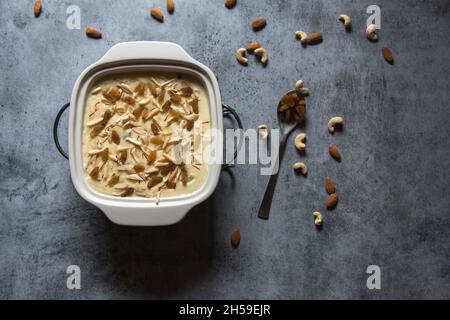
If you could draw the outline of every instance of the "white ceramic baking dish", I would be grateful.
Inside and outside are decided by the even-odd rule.
[[[185,50],[177,44],[165,42],[127,42],[115,45],[99,60],[84,70],[75,83],[70,101],[68,155],[72,180],[77,192],[87,201],[101,209],[112,222],[123,225],[150,226],[174,224],[182,219],[192,207],[208,198],[216,188],[221,170],[222,165],[216,161],[209,164],[207,179],[200,189],[190,194],[174,197],[162,198],[158,205],[154,199],[138,197],[120,198],[98,193],[88,185],[83,167],[82,154],[82,141],[83,119],[87,92],[92,88],[94,82],[100,77],[116,73],[139,71],[154,71],[187,74],[195,77],[201,81],[206,89],[210,107],[211,129],[223,131],[223,109],[228,114],[234,115],[238,124],[242,129],[242,123],[234,110],[227,106],[222,106],[220,92],[216,78],[209,68],[189,56]],[[219,136],[211,140],[211,148],[218,159],[222,159],[223,147],[223,138]],[[67,158],[67,154],[61,149],[58,139],[57,130],[59,121],[62,114],[69,104],[66,104],[59,112],[54,125],[54,136],[56,145],[59,151]]]

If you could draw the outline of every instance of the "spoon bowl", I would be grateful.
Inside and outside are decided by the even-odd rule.
[[[268,219],[269,217],[271,205],[278,177],[279,169],[286,145],[287,140],[290,135],[296,127],[297,128],[300,124],[303,118],[291,113],[296,112],[293,108],[288,108],[287,110],[281,111],[281,107],[286,103],[285,98],[290,95],[295,94],[300,100],[301,96],[297,90],[291,90],[284,94],[280,100],[277,109],[277,115],[279,127],[281,132],[281,136],[278,155],[277,160],[278,164],[275,169],[270,178],[259,210],[258,217],[262,219]]]

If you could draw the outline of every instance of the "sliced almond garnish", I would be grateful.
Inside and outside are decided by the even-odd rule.
[[[152,132],[154,135],[158,135],[160,133],[161,129],[161,128],[154,120],[151,124],[151,128]]]
[[[135,164],[133,168],[136,173],[139,173],[144,171],[145,170],[145,166],[141,164]]]
[[[157,92],[157,84],[152,80],[148,83],[148,87],[150,91],[153,96],[154,97],[156,98],[158,93]]]
[[[146,158],[149,164],[150,163],[151,163],[155,161],[156,160],[157,152],[154,150],[150,150],[150,151],[147,155],[146,153]]]
[[[188,115],[181,115],[184,119],[189,120],[195,121],[199,119],[199,115],[197,114],[192,114]]]
[[[122,102],[123,101],[128,104],[134,106],[136,104],[136,100],[132,97],[128,95],[127,96],[123,96],[122,98]]]
[[[113,174],[109,181],[108,181],[107,185],[110,187],[112,187],[116,185],[119,181],[120,177],[117,175]]]
[[[189,87],[184,87],[180,89],[181,95],[184,97],[188,97],[192,96],[193,92],[193,89]]]
[[[176,144],[181,142],[182,141],[182,137],[173,137],[169,139],[168,143],[171,144]]]
[[[163,180],[164,179],[160,176],[157,176],[153,178],[148,181],[147,186],[150,189],[161,183]]]
[[[101,131],[102,133],[103,127],[102,125],[97,125],[93,128],[92,129],[90,135],[91,138],[94,138],[100,134]]]
[[[117,168],[117,170],[120,172],[126,172],[133,173],[134,171],[134,166],[132,165],[122,165]]]
[[[142,177],[137,174],[131,174],[126,177],[128,180],[135,181],[144,181]]]
[[[149,113],[146,117],[143,117],[145,121],[150,119],[154,117],[154,116],[160,112],[161,111],[157,108],[156,108],[151,111]]]
[[[137,86],[135,88],[134,92],[138,94],[139,95],[143,95],[145,92],[145,84],[143,82],[139,82]]]
[[[143,129],[139,127],[134,127],[133,126],[132,131],[139,135],[144,136],[148,135],[147,134],[147,131],[146,131]]]
[[[118,131],[113,130],[111,133],[111,137],[112,141],[113,142],[117,145],[121,144],[120,143],[120,135],[116,132]]]
[[[127,137],[124,139],[128,142],[133,144],[137,146],[141,146],[142,144],[142,143],[133,138],[129,137]]]
[[[128,188],[119,195],[122,197],[126,197],[132,195],[134,193],[134,189],[132,188]]]
[[[89,174],[92,179],[97,180],[98,180],[99,174],[99,167],[94,167],[92,171]]]
[[[179,161],[170,155],[166,153],[163,153],[163,157],[173,163],[178,163]]]
[[[169,164],[163,167],[161,167],[160,171],[161,175],[166,176],[176,168],[176,167],[173,163],[169,163]]]
[[[87,126],[90,127],[95,126],[99,124],[103,123],[103,118],[98,118],[96,119],[95,119],[87,123]]]
[[[153,144],[157,145],[161,145],[164,144],[164,139],[163,137],[158,135],[159,136],[153,136],[150,138],[150,142]]]
[[[172,94],[170,99],[171,99],[170,101],[174,103],[180,103],[182,98],[181,95],[176,94]]]
[[[128,85],[124,83],[120,83],[118,86],[125,92],[129,94],[132,94],[132,90],[131,89]]]
[[[138,100],[138,104],[141,106],[144,106],[148,104],[152,101],[151,97],[148,97],[143,99],[139,101]]]
[[[169,181],[168,180],[165,184],[165,188],[168,189],[176,189],[176,183]]]
[[[100,149],[96,149],[88,151],[88,155],[97,155],[102,153],[106,151],[104,150],[107,150],[106,146],[105,148]]]
[[[114,189],[121,190],[128,188],[128,184],[124,183],[122,183],[114,185]]]
[[[108,156],[110,160],[114,161],[115,162],[120,164],[120,163],[117,157],[113,155],[109,154]]]

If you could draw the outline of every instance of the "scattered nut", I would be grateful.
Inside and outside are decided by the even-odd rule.
[[[378,36],[376,32],[376,26],[374,24],[371,24],[367,27],[366,31],[366,35],[369,40],[374,42],[378,40]]]
[[[167,0],[166,3],[167,10],[169,14],[173,14],[174,12],[175,7],[174,0]]]
[[[267,22],[265,18],[261,17],[254,19],[252,23],[252,27],[254,31],[258,31],[263,29],[266,26]]]
[[[344,25],[345,28],[347,32],[351,30],[351,20],[349,16],[344,14],[341,14],[339,17],[339,21],[341,21]]]
[[[383,47],[382,50],[382,54],[384,58],[389,64],[393,64],[394,62],[394,60],[392,52],[389,48],[385,47]]]
[[[323,41],[323,37],[322,33],[318,32],[313,32],[307,39],[307,43],[312,45],[317,44]]]
[[[40,0],[36,0],[34,4],[34,13],[35,17],[39,17],[42,11],[42,1]]]
[[[335,208],[338,202],[338,197],[337,193],[333,193],[333,194],[328,195],[326,203],[326,206],[328,210],[331,210]]]
[[[258,126],[258,131],[259,135],[263,140],[267,139],[269,132],[268,126],[264,124]]]
[[[343,118],[341,117],[336,116],[331,118],[328,123],[328,129],[330,133],[334,133],[335,131],[335,127],[343,124]]]
[[[162,23],[164,22],[164,15],[161,9],[156,7],[152,7],[150,11],[152,17],[158,21]]]
[[[125,189],[120,195],[122,197],[124,197],[131,196],[134,192],[135,191],[134,188],[129,187]]]
[[[229,9],[232,9],[236,4],[236,0],[225,0],[225,7]]]
[[[97,29],[93,27],[87,27],[85,31],[87,36],[91,38],[98,39],[102,38],[102,32]]]
[[[260,57],[262,65],[266,65],[268,61],[268,55],[267,50],[261,47],[255,50],[254,49],[254,54]]]
[[[332,158],[339,162],[341,161],[341,155],[339,149],[335,146],[334,145],[330,145],[329,148],[329,152]]]
[[[231,243],[234,248],[238,247],[240,243],[240,229],[238,228],[234,228],[231,234]]]
[[[336,191],[332,178],[328,177],[327,177],[325,181],[325,188],[328,194],[330,195],[337,192]]]
[[[246,65],[248,64],[248,60],[245,56],[246,50],[245,48],[239,48],[236,52],[236,58],[240,64],[241,63],[242,65]]]
[[[295,36],[299,39],[301,43],[305,45],[306,44],[308,40],[308,36],[307,33],[301,30],[295,32]]]
[[[323,217],[321,213],[319,212],[315,212],[313,213],[314,221],[314,222],[317,227],[321,227],[323,223]]]
[[[294,170],[299,171],[305,176],[307,175],[308,169],[305,163],[301,162],[296,162],[295,164],[294,162],[293,168]]]
[[[261,44],[257,41],[254,41],[250,43],[246,48],[247,52],[252,53],[256,50],[256,49],[261,48]]]
[[[300,133],[295,139],[295,147],[300,151],[302,151],[306,149],[306,144],[304,142],[306,139],[306,134],[304,133]]]

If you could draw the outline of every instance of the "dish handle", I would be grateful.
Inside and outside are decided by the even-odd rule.
[[[234,167],[234,164],[233,164],[237,157],[240,149],[241,149],[244,141],[244,136],[243,129],[244,131],[243,123],[239,115],[235,110],[235,109],[225,104],[222,104],[222,111],[224,116],[232,116],[235,120],[239,129],[240,129],[239,141],[236,150],[235,150],[233,159],[229,162],[222,165],[222,169],[225,170]]]
[[[60,144],[58,134],[58,130],[59,124],[61,117],[65,111],[70,105],[70,103],[67,103],[61,107],[55,119],[53,126],[53,137],[55,145],[57,149],[63,157],[67,159],[68,161],[69,157],[68,154],[62,148]]]

